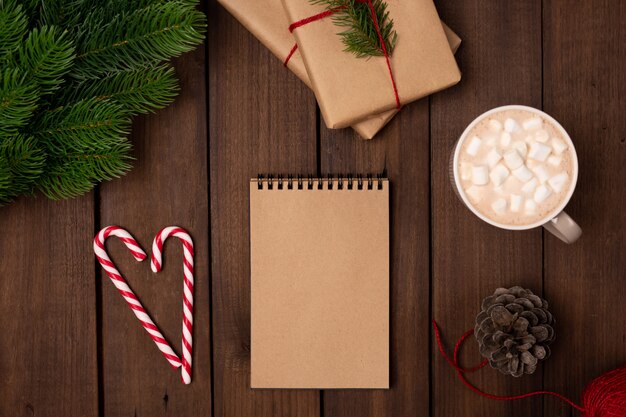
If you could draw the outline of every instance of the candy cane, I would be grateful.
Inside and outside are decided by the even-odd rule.
[[[185,275],[184,306],[190,298],[192,307],[183,308],[183,346],[185,353],[182,361],[173,350],[156,325],[147,313],[141,303],[126,282],[109,257],[104,246],[105,240],[110,236],[117,236],[129,249],[137,261],[143,261],[147,256],[137,242],[128,232],[117,226],[108,226],[101,230],[94,239],[94,251],[99,262],[113,283],[127,302],[143,326],[164,356],[174,368],[182,367],[181,373],[185,384],[189,384],[191,380],[191,333],[193,293],[193,245],[188,234],[179,228],[165,228],[154,240],[161,242],[157,257],[153,256],[153,262],[158,259],[160,264],[162,243],[161,234],[168,229],[175,229],[179,233],[183,233],[188,241],[185,245]],[[156,272],[160,270],[160,265],[156,268],[154,263],[152,269]],[[186,339],[190,349],[185,350]],[[188,322],[188,327],[184,324]],[[187,334],[184,333],[187,328]]]
[[[182,352],[182,366],[181,370],[183,382],[188,385],[191,381],[192,355],[192,351],[193,307],[193,302],[194,280],[193,272],[194,268],[194,256],[193,243],[188,233],[182,228],[175,226],[163,228],[156,236],[153,242],[152,248],[151,267],[154,272],[159,272],[162,267],[162,251],[164,242],[170,235],[179,238],[183,245],[184,258],[183,263],[184,276],[183,299]]]

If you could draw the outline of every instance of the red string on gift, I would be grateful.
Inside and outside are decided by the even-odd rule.
[[[399,111],[401,104],[398,91],[389,56],[380,28],[372,1],[373,0],[356,0],[357,3],[367,3],[375,29],[377,33],[383,54],[385,58],[392,85],[396,103],[396,107]],[[300,20],[293,23],[289,26],[289,31],[292,32],[297,28],[301,27],[313,22],[323,19],[332,15],[345,8],[345,6],[340,6]],[[286,66],[298,47],[296,42],[287,56],[283,64]]]
[[[461,346],[465,339],[474,333],[474,329],[464,333],[456,343],[452,360],[445,351],[437,324],[433,319],[432,323],[436,340],[439,350],[446,361],[457,371],[457,375],[461,382],[474,392],[488,399],[508,401],[520,399],[538,395],[549,395],[560,399],[582,413],[585,417],[622,417],[626,415],[626,365],[606,373],[593,380],[585,389],[582,396],[583,407],[562,395],[551,391],[538,391],[512,396],[501,396],[487,393],[474,386],[465,378],[464,374],[476,371],[487,365],[488,359],[473,368],[466,369],[459,366],[458,354]]]

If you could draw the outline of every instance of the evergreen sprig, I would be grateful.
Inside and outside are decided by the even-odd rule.
[[[50,198],[70,198],[84,193],[100,182],[122,176],[132,167],[131,145],[128,138],[132,115],[154,111],[171,104],[179,90],[173,68],[163,62],[191,50],[202,42],[206,24],[204,15],[196,10],[197,0],[0,0],[0,205],[9,202],[20,194],[28,194],[37,189]]]
[[[0,61],[4,60],[11,53],[18,48],[27,30],[27,20],[22,10],[22,6],[16,3],[16,0],[0,0],[0,40],[3,40],[0,44]]]
[[[112,72],[154,64],[192,50],[202,39],[202,34],[196,29],[204,20],[203,14],[177,1],[152,4],[128,14],[121,13],[109,22],[96,28],[89,26],[88,36],[79,36],[76,74],[82,77],[89,78]],[[88,31],[80,30],[81,35]]]
[[[116,102],[132,114],[148,113],[165,107],[173,101],[179,90],[173,67],[166,65],[161,65],[153,68],[146,68],[133,69],[111,73],[101,78],[84,80],[73,85],[64,101],[71,102],[82,100],[92,97],[98,100],[110,100]]]
[[[359,58],[371,56],[383,56],[384,54],[380,38],[377,33],[369,6],[366,1],[352,0],[308,0],[313,4],[325,5],[327,10],[337,10],[332,17],[333,22],[340,27],[346,27],[345,31],[338,33],[345,46],[344,51],[355,54]],[[390,18],[386,3],[382,0],[371,0],[387,53],[391,56],[397,42],[397,34],[394,28],[393,20]]]

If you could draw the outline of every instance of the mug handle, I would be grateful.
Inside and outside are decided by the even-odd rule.
[[[543,225],[544,228],[566,243],[570,244],[575,242],[582,234],[582,229],[564,210],[555,217]]]

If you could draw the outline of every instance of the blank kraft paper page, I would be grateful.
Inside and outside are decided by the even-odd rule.
[[[356,179],[348,185],[348,180],[333,180],[331,190],[327,179],[302,182],[300,190],[295,180],[290,190],[285,179],[280,189],[275,179],[270,190],[268,180],[252,180],[250,184],[251,296],[251,388],[389,388],[389,184],[387,180],[363,180],[361,190]]]

